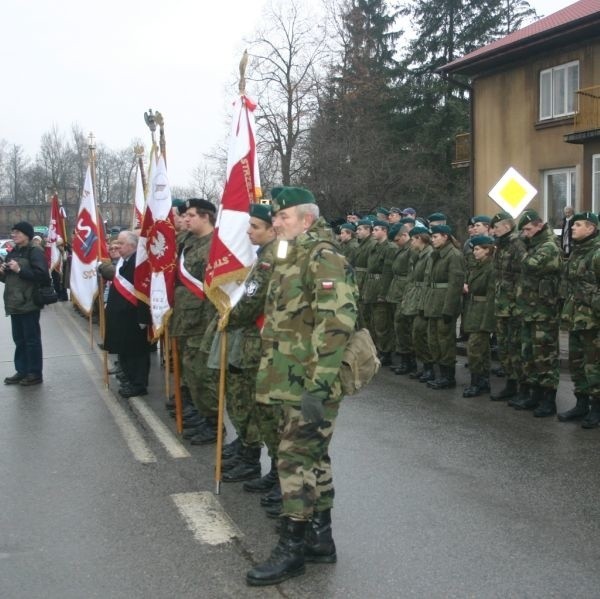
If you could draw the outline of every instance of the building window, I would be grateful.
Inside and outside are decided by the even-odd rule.
[[[576,190],[576,168],[567,168],[545,171],[544,174],[544,207],[546,219],[552,229],[562,229],[563,211],[566,206],[572,206],[575,210]]]
[[[579,88],[579,62],[575,61],[545,70],[540,72],[540,120],[550,119],[570,115],[576,112],[576,92]]]
[[[600,213],[600,154],[592,155],[592,211],[596,213]]]

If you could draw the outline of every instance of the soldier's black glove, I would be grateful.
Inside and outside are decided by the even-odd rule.
[[[444,314],[443,316],[442,314],[443,322],[446,324],[450,324],[452,321],[452,316]]]
[[[304,392],[301,399],[301,412],[303,417],[306,422],[314,423],[318,423],[322,421],[324,417],[324,405],[323,407],[324,400],[307,392]]]

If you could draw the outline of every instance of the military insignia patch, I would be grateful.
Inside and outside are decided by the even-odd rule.
[[[267,262],[260,262],[259,267],[262,270],[270,270],[272,267],[271,263]]]
[[[259,287],[259,285],[257,281],[253,280],[246,285],[246,296],[247,296],[251,297],[255,295]]]
[[[321,288],[324,290],[330,290],[334,288],[335,286],[334,281],[330,280],[325,280],[327,281],[321,281]]]

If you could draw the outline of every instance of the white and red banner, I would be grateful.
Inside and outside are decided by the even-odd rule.
[[[256,156],[254,112],[256,104],[244,95],[237,99],[234,105],[232,125],[229,144],[227,170],[227,178],[218,214],[204,280],[204,291],[215,306],[222,318],[222,323],[226,323],[226,316],[239,300],[244,292],[243,282],[256,256],[247,234],[250,204],[260,198],[260,182],[258,170],[258,161]]]
[[[66,215],[63,208],[59,205],[58,195],[54,194],[51,199],[50,219],[49,224],[45,250],[50,270],[55,270],[62,273],[62,256],[57,246],[57,242],[59,238],[66,242],[65,236],[66,234]]]
[[[137,307],[138,300],[135,294],[135,289],[133,284],[120,274],[120,270],[124,263],[123,257],[121,257],[115,267],[115,275],[112,281],[112,283],[120,295],[133,305]]]
[[[72,244],[73,253],[71,266],[70,283],[71,294],[72,298],[85,314],[89,315],[92,309],[95,298],[98,292],[98,280],[96,268],[98,261],[103,255],[102,243],[104,243],[103,226],[98,220],[98,215],[94,195],[90,166],[88,164],[82,196],[76,221]]]
[[[133,210],[132,230],[140,229],[142,226],[146,202],[145,197],[140,164],[138,164],[136,176],[135,194]]]
[[[173,307],[176,269],[176,235],[171,208],[171,193],[164,158],[160,155],[155,165],[150,169],[148,187],[148,199],[144,215],[136,259],[135,290],[137,297],[149,303],[152,319],[154,339],[158,338],[166,325]]]

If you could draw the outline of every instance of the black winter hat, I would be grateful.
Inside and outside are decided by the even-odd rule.
[[[33,226],[29,223],[25,221],[21,221],[12,226],[12,230],[17,230],[28,236],[30,241],[34,236],[34,231]]]

